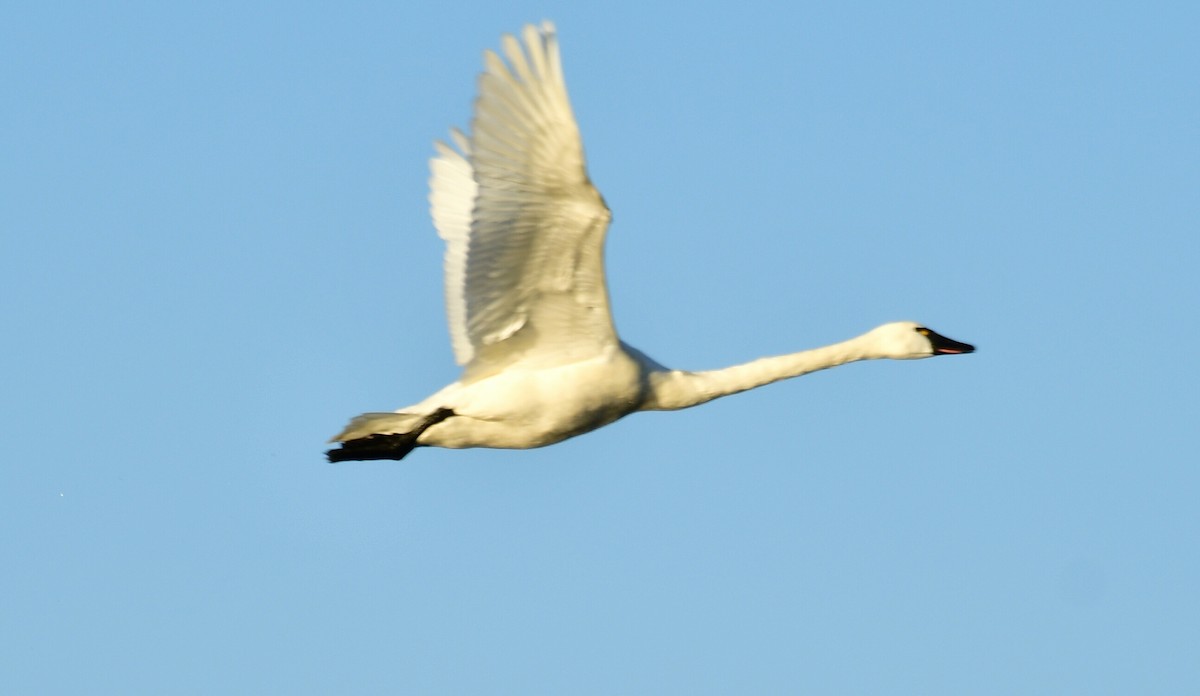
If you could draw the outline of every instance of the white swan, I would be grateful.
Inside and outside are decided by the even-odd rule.
[[[331,441],[343,444],[327,453],[330,461],[402,458],[416,446],[519,448],[541,447],[599,428],[635,411],[681,409],[787,378],[855,361],[880,358],[907,359],[971,352],[975,349],[911,322],[888,323],[856,338],[830,346],[707,372],[670,370],[619,340],[612,321],[603,265],[603,245],[611,214],[587,175],[582,144],[566,92],[554,28],[549,22],[523,29],[524,47],[513,35],[502,38],[505,60],[487,50],[470,135],[452,130],[453,147],[440,142],[431,164],[431,212],[437,230],[446,243],[445,276],[450,333],[457,362],[466,366],[461,378],[423,401],[393,413],[369,413],[358,416]]]

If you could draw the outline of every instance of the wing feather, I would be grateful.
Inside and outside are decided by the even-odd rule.
[[[467,371],[489,371],[531,354],[546,363],[574,361],[594,355],[618,343],[611,319],[603,265],[603,244],[611,214],[587,176],[582,143],[567,95],[553,25],[525,26],[521,40],[509,35],[501,40],[503,56],[486,51],[469,139],[453,134],[457,150],[439,142],[432,167],[430,206],[440,235],[446,240],[446,293],[452,342],[457,362],[470,364]]]
[[[453,147],[442,142],[435,142],[437,156],[431,160],[430,199],[432,216],[440,237],[446,242],[444,265],[446,305],[452,346],[457,364],[466,364],[473,358],[474,350],[467,332],[465,283],[472,208],[477,194],[477,188],[468,158],[470,147],[467,137],[455,128],[451,133]]]

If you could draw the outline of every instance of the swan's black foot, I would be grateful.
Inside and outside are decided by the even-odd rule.
[[[401,460],[417,446],[416,440],[419,433],[406,433],[402,434],[377,434],[344,442],[339,448],[328,450],[326,454],[329,462],[383,460]]]
[[[326,454],[329,462],[383,460],[401,460],[418,446],[417,439],[428,428],[454,415],[452,409],[442,408],[429,415],[412,432],[393,434],[375,434],[342,442],[340,448],[328,450]]]

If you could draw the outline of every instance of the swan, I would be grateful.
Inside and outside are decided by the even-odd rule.
[[[600,428],[636,411],[678,410],[782,380],[856,361],[887,358],[904,360],[974,352],[974,346],[947,338],[915,322],[888,323],[842,343],[712,371],[693,372],[669,369],[619,339],[611,316],[603,262],[603,245],[612,214],[588,177],[581,140],[565,87],[554,25],[545,22],[523,28],[523,43],[511,34],[502,38],[502,55],[486,50],[469,135],[454,128],[449,143],[437,142],[431,163],[430,202],[433,222],[446,247],[443,267],[452,352],[463,370],[459,379],[419,403],[392,412],[359,414],[331,441],[341,445],[326,452],[329,461],[401,459],[417,446],[535,449]]]

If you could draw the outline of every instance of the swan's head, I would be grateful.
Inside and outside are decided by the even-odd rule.
[[[915,322],[896,322],[883,325],[873,330],[866,335],[872,343],[873,352],[879,357],[895,359],[916,359],[942,355],[971,353],[975,350],[974,346],[945,337]]]

